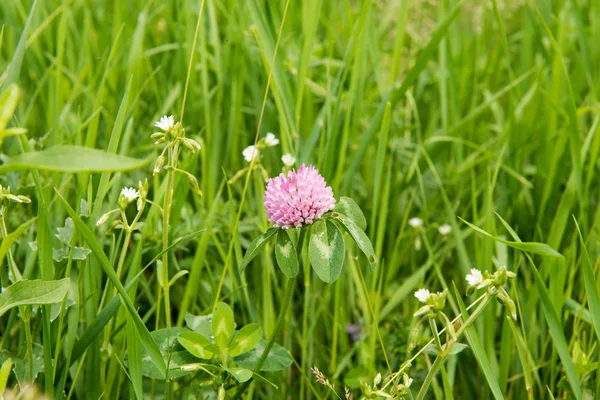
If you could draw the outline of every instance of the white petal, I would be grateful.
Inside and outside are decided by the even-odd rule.
[[[451,226],[448,224],[442,224],[438,229],[439,233],[444,236],[450,233],[452,230]]]
[[[414,217],[408,220],[409,225],[415,228],[421,227],[423,225],[423,221],[422,219],[417,217]]]
[[[256,146],[252,145],[244,149],[242,153],[243,156],[247,162],[251,162],[254,158],[258,158],[260,156],[260,152]]]
[[[279,144],[279,140],[274,134],[269,132],[266,136],[265,139],[267,146],[271,147],[275,146]]]
[[[476,286],[480,284],[483,280],[483,276],[481,271],[475,268],[473,268],[470,273],[465,278],[469,285],[472,286]]]
[[[417,290],[414,294],[414,295],[419,301],[423,303],[427,302],[431,294],[429,290],[424,288]]]
[[[296,159],[289,153],[287,153],[283,155],[281,159],[284,164],[285,165],[289,167],[293,166],[296,162]]]

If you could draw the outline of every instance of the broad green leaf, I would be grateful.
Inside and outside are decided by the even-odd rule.
[[[59,249],[53,249],[53,257],[54,261],[59,262],[69,258],[70,253],[70,249],[66,246]],[[92,252],[89,249],[80,247],[73,247],[72,259],[80,261],[87,259],[87,256]]]
[[[360,249],[366,256],[370,264],[375,264],[377,260],[372,244],[370,240],[363,230],[352,220],[342,214],[339,214],[337,219],[344,227],[352,237]]]
[[[62,243],[66,245],[70,245],[71,241],[74,231],[74,224],[71,218],[66,218],[65,221],[64,227],[58,227],[56,236]]]
[[[214,341],[218,348],[222,351],[228,348],[229,343],[233,335],[235,326],[233,312],[231,308],[227,303],[219,302],[213,314],[212,325],[212,334],[214,337]]]
[[[365,231],[367,227],[367,223],[363,213],[359,206],[351,198],[345,197],[340,197],[333,211],[342,214],[346,216],[355,222],[355,223],[361,230]]]
[[[81,219],[59,192],[55,192],[61,201],[67,212],[73,221],[77,229],[92,251],[108,278],[117,290],[128,311],[132,316],[134,320],[144,348],[157,367],[163,378],[166,376],[167,368],[158,348],[151,335],[135,308],[125,289],[116,274],[110,261],[104,252],[101,246],[96,239],[95,235]]]
[[[212,326],[211,328],[212,320],[212,313],[204,316],[196,316],[186,312],[185,321],[188,328],[195,332],[203,335],[206,337],[210,337],[212,333]]]
[[[4,258],[8,252],[12,244],[18,240],[27,229],[30,226],[38,219],[34,217],[20,226],[20,227],[3,238],[0,244],[0,265],[2,265]]]
[[[232,375],[238,382],[243,383],[247,381],[252,378],[253,373],[251,370],[242,368],[223,368]]]
[[[245,326],[237,332],[230,344],[229,349],[229,353],[234,357],[249,351],[257,345],[261,339],[261,331],[257,323],[252,323]]]
[[[184,332],[189,332],[186,328],[175,327],[175,328],[162,329],[151,332],[151,338],[157,345],[164,363],[168,366],[168,373],[169,379],[176,378],[189,374],[191,371],[181,369],[181,366],[189,364],[196,363],[198,360],[187,351],[178,341],[178,337]],[[142,375],[153,379],[164,380],[164,377],[161,372],[157,367],[155,362],[144,347],[142,350]]]
[[[455,355],[461,352],[467,348],[470,347],[466,344],[457,342],[452,344],[452,345],[446,354],[448,356]],[[433,343],[431,343],[425,347],[424,352],[425,353],[436,356],[439,355],[439,351],[437,345]],[[445,349],[444,345],[443,345],[444,351]]]
[[[65,296],[69,287],[69,278],[58,280],[25,280],[19,281],[9,286],[5,291],[0,294],[0,317],[13,307],[24,305],[31,305],[50,304],[60,302]]]
[[[458,217],[458,218],[474,230],[484,235],[508,246],[526,252],[534,254],[538,254],[543,256],[556,257],[563,257],[561,254],[548,245],[544,243],[534,242],[524,242],[510,241],[499,238],[468,222],[462,218]]]
[[[488,383],[490,389],[496,400],[504,399],[503,395],[495,375],[492,369],[488,358],[475,326],[471,325],[465,331],[465,336],[478,363]],[[462,315],[463,321],[466,321],[469,315],[459,292],[454,284],[454,290],[460,310]]]
[[[292,278],[298,274],[299,268],[299,263],[295,246],[292,241],[287,230],[283,229],[279,229],[275,246],[275,253],[278,266],[287,277]]]
[[[25,352],[23,354],[24,358],[19,357],[16,353],[10,352],[7,350],[0,350],[0,363],[5,363],[10,358],[13,364],[12,369],[19,384],[24,385],[28,383],[28,378],[27,373],[28,363]],[[43,348],[40,344],[34,343],[32,347],[33,352],[32,363],[32,378],[35,380],[38,375],[44,371]]]
[[[195,332],[186,331],[180,334],[178,338],[178,342],[190,353],[194,356],[198,358],[205,359],[211,359],[215,353],[219,352],[218,351],[215,345],[211,343],[209,339],[203,335]]]
[[[239,266],[239,270],[240,274],[241,274],[251,261],[257,256],[260,251],[274,236],[278,230],[277,228],[271,228],[264,233],[260,235],[251,242]]]
[[[291,359],[287,350],[276,342],[271,349],[266,359],[261,368],[261,371],[275,372],[283,370],[292,364],[293,360]],[[247,369],[254,370],[266,346],[266,340],[261,340],[253,349],[234,358],[233,359],[238,366]]]
[[[600,298],[597,287],[595,274],[589,254],[579,226],[574,216],[573,216],[579,236],[581,249],[583,273],[583,277],[591,319],[592,319],[597,338],[600,339]]]
[[[0,393],[4,393],[9,376],[11,371],[12,371],[12,367],[13,363],[11,358],[8,358],[8,359],[4,361],[1,368],[0,369]]]
[[[27,170],[32,169],[71,173],[90,172],[109,172],[126,171],[138,169],[148,164],[151,160],[150,158],[142,159],[138,159],[105,152],[97,149],[74,145],[57,145],[38,152],[32,152],[24,153],[12,158],[6,163],[0,166],[0,173],[5,173],[10,171]]]
[[[333,283],[339,276],[343,268],[345,253],[345,247],[342,233],[333,222],[327,220],[316,222],[310,239],[308,252],[310,261],[313,269],[320,279],[327,283]]]

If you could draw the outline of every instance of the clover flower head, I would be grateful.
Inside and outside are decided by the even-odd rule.
[[[292,167],[296,162],[296,160],[294,156],[289,153],[287,153],[283,155],[281,159],[285,166],[290,167]]]
[[[257,159],[260,155],[260,151],[259,150],[256,146],[252,145],[245,148],[242,153],[243,156],[247,162],[251,162],[253,159]]]
[[[272,147],[278,145],[280,141],[277,138],[274,134],[269,132],[266,136],[265,138],[265,142],[268,147]]]
[[[429,299],[431,295],[430,291],[428,289],[422,288],[421,288],[414,293],[414,296],[422,303],[426,303]]]
[[[423,225],[423,221],[421,218],[417,217],[414,217],[409,219],[408,224],[414,228],[418,228],[422,226]]]
[[[476,286],[482,283],[483,281],[483,275],[481,271],[475,268],[472,268],[470,274],[467,274],[465,278],[469,286]]]
[[[438,232],[442,235],[444,236],[449,234],[452,230],[451,226],[448,224],[443,224],[438,228]]]
[[[269,221],[273,222],[276,228],[299,228],[305,225],[311,224],[326,212],[334,208],[336,202],[331,187],[327,186],[325,180],[314,166],[302,164],[298,171],[292,170],[288,172],[287,177],[282,173],[277,177],[269,179],[264,196],[265,207]]]
[[[121,192],[121,196],[128,202],[126,203],[130,203],[136,200],[139,196],[139,192],[135,189],[131,187],[124,187]]]
[[[160,120],[155,123],[154,126],[159,128],[166,132],[167,132],[173,129],[174,125],[175,125],[174,116],[166,116],[166,115],[162,117],[161,116]]]

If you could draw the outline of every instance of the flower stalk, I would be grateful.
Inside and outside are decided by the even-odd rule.
[[[255,373],[259,373],[273,346],[277,337],[281,334],[293,293],[298,278],[296,276],[289,279],[287,283],[284,296],[276,322],[275,327],[263,352],[253,371]],[[301,227],[296,247],[298,259],[301,260],[301,254],[307,229]],[[239,399],[240,397],[249,385],[251,381],[249,380],[240,387],[233,398],[233,400]]]

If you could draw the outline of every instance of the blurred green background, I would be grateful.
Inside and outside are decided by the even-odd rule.
[[[281,145],[264,151],[260,162],[269,177],[282,172],[281,154],[292,153],[300,162],[314,163],[338,196],[350,196],[363,208],[379,262],[372,271],[356,248],[349,246],[345,269],[337,283],[327,286],[306,270],[296,291],[282,344],[291,351],[297,363],[283,373],[268,375],[280,390],[258,382],[246,398],[332,398],[309,374],[315,364],[340,388],[354,377],[372,377],[387,370],[374,325],[378,323],[393,370],[408,358],[406,346],[417,304],[412,293],[420,287],[465,289],[464,275],[473,267],[491,271],[504,264],[519,275],[511,294],[518,304],[519,320],[512,330],[501,307],[488,308],[476,327],[495,376],[506,398],[566,398],[572,395],[554,335],[550,334],[532,269],[524,254],[478,233],[456,218],[460,217],[499,237],[512,240],[496,212],[526,241],[544,242],[563,254],[564,258],[533,257],[548,290],[580,385],[589,396],[598,393],[598,342],[591,325],[582,278],[580,244],[573,217],[579,222],[596,273],[600,251],[599,105],[596,89],[600,76],[600,2],[589,0],[354,1],[346,0],[150,1],[120,0],[25,1],[4,0],[0,6],[0,69],[2,82],[17,81],[22,96],[12,124],[24,128],[34,150],[67,143],[106,149],[112,136],[118,139],[118,153],[143,159],[160,151],[150,138],[154,124],[164,113],[182,117],[188,136],[202,143],[200,155],[183,154],[179,165],[196,176],[204,196],[192,194],[185,179],[177,180],[172,219],[173,239],[203,228],[207,231],[174,251],[172,270],[191,270],[171,288],[174,320],[181,324],[186,313],[209,313],[224,266],[237,267],[250,241],[269,227],[262,200],[265,182],[260,168],[253,172],[244,198],[244,177],[227,182],[247,166],[241,150],[271,131],[279,137]],[[273,328],[285,282],[268,250],[245,270],[241,288],[229,270],[221,298],[233,305],[238,323],[258,322],[266,333]],[[123,346],[110,349],[100,333],[82,362],[74,364],[64,384],[75,398],[116,398],[130,394],[124,368],[106,372],[113,353],[122,356]],[[71,279],[79,283],[80,303],[70,310],[62,333],[54,326],[56,341],[67,341],[54,361],[61,367],[68,358],[69,338],[78,337],[96,317],[105,280],[94,261],[76,262]],[[492,398],[472,351],[466,351],[448,361],[434,398]],[[51,232],[64,225],[65,211],[51,189],[56,187],[73,205],[96,196],[99,176],[41,173],[48,195]],[[149,177],[151,198],[158,200],[163,176],[152,177],[152,163],[143,169],[112,175],[106,200],[91,212],[96,217],[113,207],[121,187]],[[140,315],[154,328],[157,284],[155,271],[146,271],[134,296]],[[150,213],[142,230],[144,262],[160,252],[161,220]],[[8,326],[8,314],[2,317],[2,349],[18,351],[24,340],[22,328]],[[35,193],[29,174],[12,172],[0,176],[0,183],[24,194]],[[32,278],[40,275],[28,244],[33,234],[19,242],[13,254],[20,263],[30,263]],[[197,397],[197,381],[187,378],[174,383],[174,398]],[[6,219],[11,231],[36,213],[35,207],[21,206]],[[19,140],[8,137],[0,147],[3,162],[23,151]],[[112,258],[119,239],[99,229],[97,237]],[[429,360],[420,359],[410,371],[416,382],[424,378]],[[362,335],[357,342],[346,332],[348,325],[361,323]],[[183,101],[193,42],[196,46],[185,105]],[[119,107],[124,107],[123,125],[114,131]],[[64,265],[54,265],[54,279],[64,278]],[[406,222],[414,216],[424,220],[419,230]],[[34,335],[41,344],[41,325],[33,323]],[[437,228],[449,223],[452,232],[443,236]],[[201,9],[199,35],[194,34]]]

